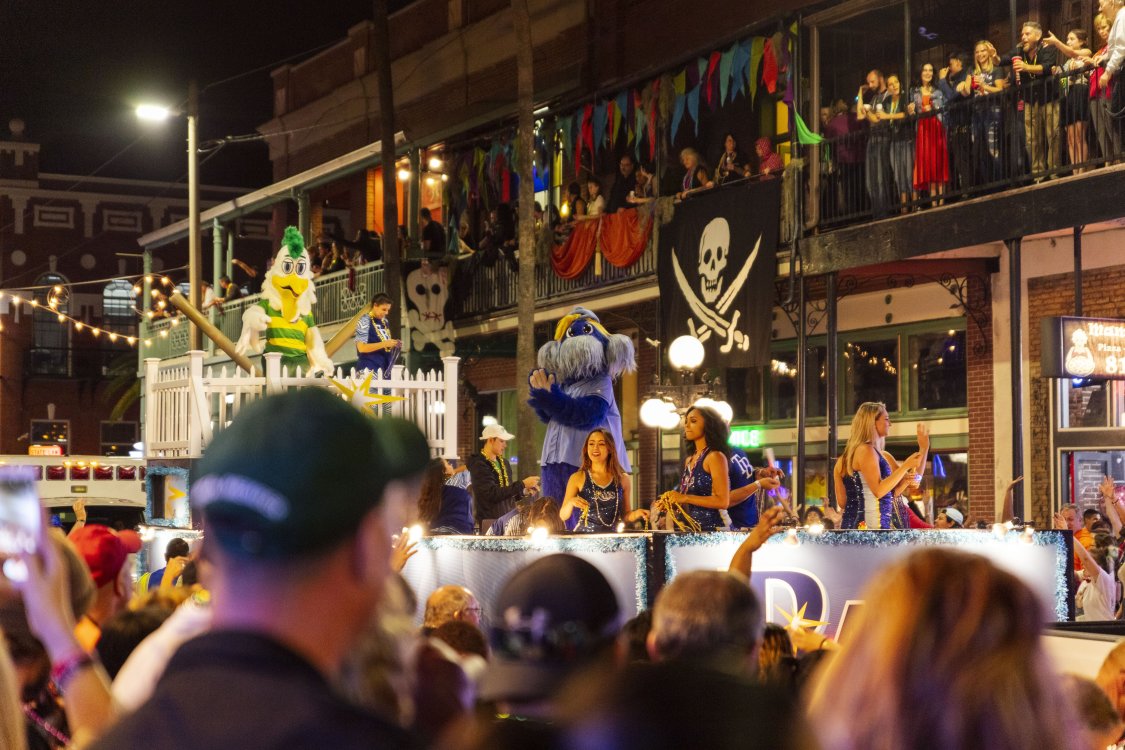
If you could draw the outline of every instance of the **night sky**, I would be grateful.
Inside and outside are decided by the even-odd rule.
[[[288,56],[299,55],[293,62],[307,59],[309,51],[345,38],[349,27],[372,16],[372,0],[331,0],[327,3],[280,1],[215,0],[79,2],[75,0],[1,0],[0,5],[0,138],[9,138],[8,121],[17,116],[26,122],[26,139],[41,143],[41,171],[88,175],[135,140],[131,148],[99,172],[100,176],[165,180],[184,179],[186,127],[181,119],[154,125],[137,121],[132,109],[141,100],[155,100],[174,105],[185,99],[189,80],[194,76],[202,87],[261,67],[266,69],[205,90],[201,98],[200,140],[249,133],[272,116],[272,91],[269,72]],[[201,182],[258,188],[271,180],[265,143],[228,145],[201,167]]]

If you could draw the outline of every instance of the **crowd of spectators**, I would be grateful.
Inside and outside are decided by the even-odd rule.
[[[766,624],[767,614],[749,583],[756,551],[781,529],[782,508],[769,508],[723,570],[683,570],[661,589],[652,607],[627,620],[628,608],[595,564],[569,554],[545,554],[515,571],[487,604],[463,586],[438,579],[423,604],[404,577],[415,551],[408,535],[390,538],[428,500],[416,501],[428,451],[424,437],[410,424],[392,419],[371,420],[320,389],[305,389],[255,403],[215,440],[192,473],[192,502],[207,532],[201,550],[174,538],[144,594],[129,587],[130,556],[141,544],[135,533],[82,522],[69,536],[44,531],[39,552],[25,555],[28,581],[0,589],[0,617],[6,648],[0,650],[0,736],[5,750],[75,746],[99,748],[527,748],[894,748],[1103,749],[1122,735],[1121,692],[1125,645],[1112,651],[1095,680],[1060,675],[1044,648],[1041,604],[1024,581],[981,556],[933,546],[901,558],[873,580],[843,642],[831,636],[831,623]],[[95,628],[91,642],[78,635],[86,620]],[[434,482],[447,473],[444,465],[430,464]],[[1097,537],[1100,520],[1092,516],[1086,531]],[[1103,564],[1082,551],[1084,567]]]
[[[869,210],[877,218],[944,203],[948,196],[999,189],[1023,181],[1041,181],[1086,170],[1093,164],[1112,164],[1120,158],[1125,93],[1113,81],[1125,58],[1125,24],[1119,22],[1122,4],[1117,0],[1098,0],[1099,12],[1092,22],[1098,38],[1092,43],[1085,29],[1072,29],[1061,39],[1030,19],[1021,26],[1019,45],[1003,54],[988,40],[976,41],[970,54],[959,50],[950,54],[944,66],[924,63],[908,87],[898,75],[886,75],[876,68],[868,72],[852,102],[838,99],[818,112],[825,141],[820,148],[820,202],[822,219],[829,221]]]

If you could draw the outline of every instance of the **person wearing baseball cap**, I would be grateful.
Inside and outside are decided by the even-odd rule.
[[[77,623],[76,633],[79,643],[87,653],[92,653],[101,635],[100,625],[127,606],[132,590],[130,578],[131,566],[127,565],[128,555],[138,552],[141,547],[141,540],[133,530],[115,531],[103,525],[93,524],[78,529],[68,538],[88,567],[96,589],[93,602]]]
[[[510,467],[503,455],[507,442],[515,437],[498,424],[491,424],[484,427],[480,437],[484,443],[480,452],[467,457],[465,463],[470,474],[474,503],[474,519],[479,523],[487,519],[497,519],[513,509],[526,490],[538,490],[539,476],[526,477],[522,481],[513,479]]]
[[[402,527],[416,498],[422,471],[431,457],[426,437],[412,423],[387,417],[370,418],[322,388],[308,387],[260,400],[243,410],[210,444],[191,472],[189,498],[205,529],[202,557],[211,563],[212,629],[177,649],[149,700],[101,738],[94,748],[298,748],[395,748],[411,746],[409,737],[386,720],[338,698],[329,685],[380,603],[391,567],[392,533]]]

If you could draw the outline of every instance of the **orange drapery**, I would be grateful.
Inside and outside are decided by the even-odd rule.
[[[651,237],[653,212],[645,207],[621,211],[601,217],[601,240],[600,245],[603,256],[611,264],[619,268],[628,267],[638,260],[647,246]]]
[[[570,280],[577,277],[584,271],[594,255],[596,249],[600,249],[605,259],[611,264],[620,268],[628,267],[639,259],[650,242],[653,224],[653,211],[646,207],[629,209],[612,214],[603,215],[591,220],[578,221],[565,242],[552,248],[551,263],[556,274],[561,278]]]
[[[577,277],[584,271],[594,254],[598,234],[599,220],[594,220],[577,221],[566,241],[561,245],[555,245],[551,252],[551,264],[556,274],[561,278],[570,280]]]

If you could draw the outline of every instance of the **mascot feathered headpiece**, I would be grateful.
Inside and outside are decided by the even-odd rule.
[[[598,375],[607,371],[611,378],[617,378],[621,373],[635,370],[635,355],[632,339],[626,335],[609,333],[596,314],[582,307],[576,307],[557,323],[553,340],[543,345],[538,352],[538,363],[541,368],[554,372],[561,381],[565,382]]]
[[[291,226],[285,229],[280,248],[265,275],[262,287],[262,294],[274,308],[281,310],[287,320],[294,321],[298,318],[309,314],[316,301],[315,286],[312,282],[313,277],[311,260],[305,246],[303,237],[297,227]]]

